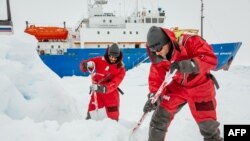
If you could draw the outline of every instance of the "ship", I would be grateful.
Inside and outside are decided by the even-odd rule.
[[[106,48],[110,46],[114,43],[118,44],[123,53],[123,60],[126,70],[132,69],[142,63],[150,62],[146,49],[146,37],[148,29],[152,26],[164,27],[166,16],[165,11],[161,8],[156,8],[156,10],[148,10],[145,8],[138,10],[138,6],[136,4],[136,8],[132,14],[128,16],[118,16],[113,12],[104,12],[103,6],[108,5],[108,0],[88,0],[88,17],[81,20],[74,29],[67,27],[65,21],[63,27],[43,26],[39,26],[26,22],[26,27],[25,32],[35,37],[38,41],[37,48],[37,52],[44,63],[60,77],[69,76],[88,76],[89,72],[82,73],[79,67],[81,61],[97,56],[101,56],[104,55]],[[221,69],[228,70],[234,58],[242,43],[240,42],[233,42],[231,43],[223,43],[211,44],[219,62],[215,70],[219,70]],[[171,29],[177,32],[183,32],[191,34],[198,34],[198,30],[194,29],[180,29],[175,27]]]
[[[13,33],[13,24],[11,16],[10,4],[9,0],[6,0],[6,7],[7,11],[5,12],[7,12],[6,17],[6,19],[0,19],[0,35],[12,35]]]

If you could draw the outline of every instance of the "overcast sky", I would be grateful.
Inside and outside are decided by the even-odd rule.
[[[250,48],[250,40],[249,36],[250,30],[250,0],[204,0],[204,29],[203,33],[206,40],[210,43],[239,42],[243,43],[234,61],[233,65],[250,65],[250,54],[249,56]],[[82,17],[87,15],[87,9],[86,0],[10,0],[11,4],[12,16],[14,24],[15,35],[9,38],[14,38],[20,41],[36,44],[36,40],[32,37],[22,32],[25,28],[25,20],[29,21],[30,23],[46,25],[52,25],[63,26],[63,21],[66,21],[68,26],[74,26]],[[139,6],[142,7],[154,8],[157,6],[161,6],[166,12],[166,18],[165,27],[173,27],[177,26],[181,28],[200,28],[200,20],[201,0],[158,0],[160,1],[152,0],[139,0]],[[111,11],[116,11],[116,13],[123,12],[125,8],[126,13],[130,13],[133,11],[135,4],[135,0],[114,0],[110,0],[111,6],[106,8]],[[0,0],[1,9],[2,7],[5,0]],[[4,13],[3,10],[0,10],[1,13]],[[122,6],[124,2],[126,5]],[[3,17],[2,14],[0,16]]]

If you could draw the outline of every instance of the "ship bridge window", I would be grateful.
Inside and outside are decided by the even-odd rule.
[[[114,14],[112,13],[104,13],[104,16],[114,16]]]
[[[164,23],[164,18],[159,18],[158,21],[159,19],[159,23]]]
[[[151,23],[151,18],[146,18],[146,23]]]
[[[157,23],[157,18],[152,18],[152,23]]]
[[[158,14],[161,16],[165,16],[165,15],[164,11],[163,13]]]

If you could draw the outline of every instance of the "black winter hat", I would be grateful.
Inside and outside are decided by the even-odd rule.
[[[169,38],[160,27],[152,26],[149,30],[147,36],[147,43],[149,47],[150,50],[153,51],[160,51],[164,45],[170,42],[170,39]]]
[[[118,57],[120,56],[120,50],[117,44],[116,45],[115,43],[110,46],[112,47],[109,47],[108,52],[108,54],[109,56]]]

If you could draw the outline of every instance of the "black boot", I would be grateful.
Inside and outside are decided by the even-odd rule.
[[[85,119],[87,120],[91,119],[89,112],[87,112],[87,115]]]
[[[215,137],[217,138],[204,138],[204,141],[224,141],[224,139],[220,137]]]
[[[204,138],[204,141],[223,141],[225,140],[221,137],[220,136],[220,131],[218,127],[219,127],[219,122],[212,120],[207,120],[209,121],[204,121],[198,124],[200,129],[200,131]]]
[[[160,106],[155,110],[150,123],[149,136],[149,137],[148,141],[164,141],[167,130],[167,126],[170,122],[170,113],[166,111],[163,107]]]
[[[166,131],[160,130],[153,127],[150,127],[149,132],[149,137],[148,141],[164,141],[165,139],[165,137]]]

